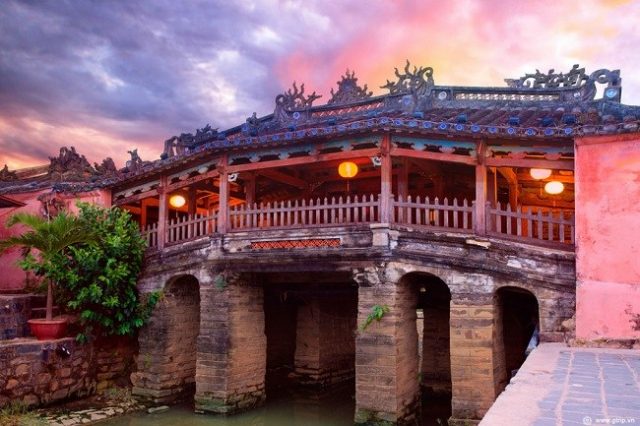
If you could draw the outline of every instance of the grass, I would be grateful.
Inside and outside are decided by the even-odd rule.
[[[11,403],[0,410],[0,425],[7,426],[41,426],[47,423],[35,413],[29,410],[28,406],[20,401],[12,401]]]

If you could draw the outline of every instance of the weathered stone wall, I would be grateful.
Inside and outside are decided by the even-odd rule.
[[[201,329],[197,347],[196,391],[195,399],[196,410],[217,413],[230,413],[244,410],[262,404],[265,399],[266,347],[266,337],[264,329],[263,289],[261,283],[255,282],[255,277],[247,275],[220,274],[210,282],[201,283]]]
[[[423,307],[423,323],[421,369],[421,377],[423,390],[429,394],[446,396],[451,394],[451,373],[450,344],[449,305],[447,300],[447,305],[437,304],[429,304]]]
[[[81,397],[112,386],[117,382],[124,381],[128,383],[128,378],[134,365],[132,361],[135,351],[135,342],[130,339],[111,339],[108,344],[102,341],[92,344],[78,344],[73,337],[50,341],[43,341],[19,339],[1,342],[0,347],[0,360],[2,367],[0,371],[0,407],[14,401],[19,401],[30,406],[44,405],[69,398]]]
[[[164,298],[159,301],[148,324],[141,330],[139,338],[140,352],[138,359],[137,372],[131,376],[134,395],[158,402],[170,402],[193,390],[195,381],[196,341],[199,332],[200,320],[200,310],[198,281],[192,276],[187,275],[170,280],[164,292]]]
[[[28,294],[20,294],[16,295],[0,295],[0,341],[29,335],[29,328],[27,322],[31,314],[31,303],[32,295]]]
[[[358,324],[363,324],[376,305],[387,306],[389,310],[380,321],[373,321],[366,329],[359,332],[356,341],[356,404],[355,423],[377,422],[408,423],[414,421],[419,413],[418,348],[418,336],[416,325],[417,294],[411,286],[399,282],[400,277],[395,270],[373,267],[357,271],[355,278],[359,285],[358,304]]]
[[[355,371],[355,337],[357,304],[354,296],[344,296],[334,299],[314,297],[307,303],[298,307],[295,360],[295,372],[300,382],[304,384],[310,384],[323,386],[353,378]]]

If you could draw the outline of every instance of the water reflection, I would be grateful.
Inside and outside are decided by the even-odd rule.
[[[227,417],[218,415],[194,414],[192,405],[186,404],[173,406],[170,410],[155,414],[138,413],[110,420],[100,424],[112,426],[172,426],[177,425],[200,426],[290,426],[298,425],[313,426],[341,426],[352,425],[355,407],[353,382],[321,390],[312,390],[299,387],[280,389],[277,395],[270,397],[265,406],[243,413]],[[446,425],[446,419],[450,416],[449,399],[424,398],[422,425]]]

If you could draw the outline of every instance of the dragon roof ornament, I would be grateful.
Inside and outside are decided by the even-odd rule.
[[[597,91],[596,84],[607,84],[604,94],[606,99],[620,101],[621,91],[621,85],[620,70],[615,70],[611,71],[606,69],[600,69],[587,76],[584,67],[580,68],[579,64],[574,64],[571,70],[566,73],[556,73],[554,69],[551,69],[545,74],[536,69],[535,73],[526,74],[518,79],[504,79],[509,87],[520,89],[546,89],[569,88],[580,89],[580,100],[587,101],[594,99]]]
[[[401,74],[397,68],[395,68],[395,74],[398,80],[395,82],[387,81],[387,83],[380,88],[388,89],[390,95],[405,94],[411,93],[420,96],[427,94],[428,90],[434,86],[433,72],[433,68],[429,67],[422,67],[418,68],[414,66],[412,72],[410,69],[410,63],[408,59],[404,68],[404,74]]]
[[[274,115],[277,120],[281,122],[289,120],[288,112],[308,108],[312,106],[313,102],[321,97],[323,95],[317,95],[315,91],[306,97],[304,94],[305,89],[302,83],[299,89],[294,81],[292,87],[275,98],[276,107],[275,108]]]
[[[345,75],[342,76],[341,80],[337,82],[338,90],[334,93],[333,89],[331,89],[331,99],[326,103],[329,105],[337,105],[350,103],[368,99],[372,97],[373,92],[368,90],[366,83],[363,87],[358,86],[357,81],[358,80],[355,76],[355,72],[351,72],[347,68]]]

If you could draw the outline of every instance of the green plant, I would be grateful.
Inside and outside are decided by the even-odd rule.
[[[367,317],[364,322],[360,327],[360,330],[363,331],[374,321],[380,321],[384,316],[384,315],[390,311],[389,305],[379,305],[377,304],[372,307],[372,311]]]
[[[104,208],[79,202],[79,220],[86,226],[94,230],[99,240],[97,244],[82,245],[70,247],[69,256],[59,259],[60,283],[67,301],[66,307],[71,311],[79,314],[80,323],[84,330],[76,338],[81,341],[86,340],[89,336],[132,335],[149,320],[153,308],[161,296],[159,291],[140,296],[136,286],[138,276],[141,270],[146,244],[140,234],[137,226],[128,212],[115,208]]]
[[[45,425],[46,421],[38,416],[37,414],[29,410],[28,406],[21,401],[12,401],[12,402],[0,410],[0,424],[4,426],[34,426]]]
[[[10,237],[0,241],[0,253],[11,247],[22,247],[24,256],[19,264],[22,269],[33,272],[38,276],[45,278],[47,285],[46,319],[52,320],[53,294],[53,287],[64,275],[58,266],[68,258],[70,250],[74,247],[79,247],[96,241],[97,236],[93,229],[87,226],[85,222],[76,217],[62,212],[53,218],[46,219],[36,215],[25,213],[18,213],[10,217],[7,223],[7,228],[16,225],[21,225],[27,228],[26,232],[18,236]],[[38,251],[34,256],[33,250]]]

